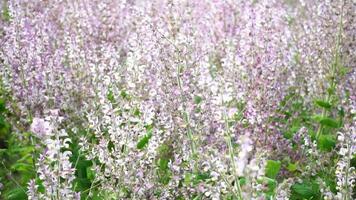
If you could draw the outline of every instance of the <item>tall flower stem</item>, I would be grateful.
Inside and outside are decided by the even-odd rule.
[[[238,199],[239,200],[243,200],[242,196],[242,192],[240,183],[239,178],[237,173],[237,169],[236,164],[234,157],[235,154],[234,149],[232,142],[232,136],[229,127],[227,112],[225,108],[224,111],[223,115],[225,125],[226,133],[226,142],[228,147],[229,155],[230,160],[233,172],[234,179],[235,185],[236,195]],[[222,104],[225,105],[225,102],[222,98]]]
[[[183,108],[183,116],[185,124],[187,128],[187,132],[191,145],[191,157],[196,161],[197,157],[197,153],[196,146],[193,135],[193,132],[190,125],[190,119],[185,105],[186,99],[183,94],[184,93],[183,86],[183,82],[181,78],[181,72],[182,68],[180,63],[178,63],[177,66],[176,77],[178,86],[181,93],[181,96]],[[164,39],[170,43],[178,53],[179,58],[180,62],[184,56],[182,56],[182,52],[178,46],[172,41],[157,29],[154,30]],[[197,172],[198,170],[197,162],[195,162],[194,163],[194,172]],[[188,66],[188,61],[185,57],[184,62],[185,66]],[[153,26],[152,23],[151,26]]]
[[[196,146],[192,132],[192,130],[190,124],[190,120],[189,115],[186,109],[185,103],[185,99],[183,95],[181,95],[181,96],[183,103],[183,112],[185,124],[187,128],[187,132],[191,145],[191,151],[193,160],[195,160],[197,156]],[[182,94],[183,94],[183,90],[181,76],[180,78],[181,65],[178,64],[177,69],[177,79],[178,85]],[[197,172],[197,164],[198,163],[194,162],[194,172]]]
[[[340,64],[340,48],[341,40],[343,25],[342,26],[343,18],[343,6],[342,4],[341,9],[337,38],[336,39],[336,44],[334,50],[334,55],[332,63],[331,62],[330,75],[331,79],[329,83],[330,85],[325,99],[328,104],[331,101],[335,91],[337,83],[336,77],[337,75],[337,71]],[[316,138],[318,140],[324,128],[324,124],[320,124],[317,131]],[[325,107],[322,110],[322,118],[323,118],[327,117],[328,111]]]

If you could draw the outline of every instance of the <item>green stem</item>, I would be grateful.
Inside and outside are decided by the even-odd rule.
[[[329,103],[331,100],[334,93],[334,91],[336,88],[337,83],[336,79],[337,73],[337,67],[339,66],[340,62],[340,48],[342,32],[343,27],[342,26],[343,6],[342,4],[340,17],[339,24],[336,45],[334,49],[334,56],[333,61],[331,65],[331,69],[330,76],[331,74],[330,87],[330,91],[327,92],[326,101],[327,102]],[[319,138],[324,128],[324,125],[322,124],[319,125],[316,136],[316,139],[320,139]],[[322,111],[322,118],[324,118],[327,116],[328,112],[329,111],[325,108],[323,108]]]
[[[191,143],[191,146],[192,156],[195,161],[197,156],[196,146],[192,132],[191,126],[190,125],[190,121],[188,113],[186,110],[186,106],[184,104],[185,100],[184,96],[181,96],[183,102],[184,116],[184,120],[187,127],[187,131],[189,139]],[[177,67],[177,79],[178,85],[180,89],[181,93],[183,93],[182,82],[181,78],[180,77],[180,72],[181,68],[179,64]],[[197,171],[198,165],[197,167],[197,162],[194,162],[194,172],[198,172]]]
[[[227,121],[226,113],[224,117],[224,118],[226,130],[227,136],[227,141],[229,152],[230,161],[232,166],[235,183],[236,188],[235,189],[237,193],[237,196],[239,200],[242,200],[242,192],[238,176],[237,171],[236,164],[234,158],[234,149],[232,143],[232,138],[231,134],[229,130],[228,119]]]

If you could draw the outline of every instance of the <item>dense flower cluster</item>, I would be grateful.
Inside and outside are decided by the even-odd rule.
[[[323,110],[316,136],[312,130],[317,126],[299,127],[292,139],[286,137],[281,130],[287,126],[273,119],[281,117],[277,110],[291,89],[300,95],[306,103],[313,104],[315,99],[323,99],[327,93],[327,103],[319,103],[323,109],[330,109],[329,103],[340,102],[340,106],[349,107],[356,99],[356,55],[356,4],[353,0],[334,1],[230,0],[219,1],[197,0],[77,0],[69,1],[61,0],[41,1],[11,0],[0,4],[0,8],[6,7],[7,20],[0,20],[0,74],[6,88],[11,94],[17,108],[9,107],[41,143],[37,145],[42,152],[37,159],[36,169],[40,182],[32,179],[28,185],[28,198],[33,199],[51,199],[52,194],[58,199],[81,199],[74,186],[76,163],[71,162],[70,138],[79,138],[80,153],[92,162],[91,169],[95,175],[87,197],[94,196],[93,187],[99,187],[104,198],[123,199],[268,199],[288,199],[301,181],[290,174],[299,174],[295,162],[306,166],[299,175],[304,178],[317,176],[321,166],[326,166],[336,156],[334,151],[322,152],[324,141],[334,137],[319,139],[319,134],[328,131],[324,124],[336,127]],[[350,199],[355,180],[355,170],[350,163],[355,157],[355,124],[351,123],[339,137],[339,155],[335,173],[338,193],[326,192],[322,196],[332,196],[337,199]],[[77,134],[78,127],[86,130],[84,135]],[[279,173],[279,167],[288,163]],[[39,191],[40,184],[45,190]]]
[[[352,190],[355,186],[356,178],[356,174],[355,167],[351,165],[351,160],[356,153],[356,134],[355,125],[347,129],[348,133],[339,133],[338,139],[340,143],[340,147],[339,152],[340,159],[336,166],[337,185],[338,192],[337,197],[340,199],[351,199]]]
[[[37,186],[34,179],[29,182],[28,199],[52,199],[53,196],[57,199],[80,199],[80,194],[72,192],[72,183],[75,178],[74,173],[74,169],[70,161],[71,151],[67,150],[71,141],[68,137],[68,135],[64,129],[56,130],[62,119],[58,115],[58,111],[54,110],[50,110],[51,115],[47,116],[46,119],[34,118],[31,127],[31,131],[38,137],[42,139],[45,146],[44,152],[40,154],[37,164],[37,172],[42,183],[45,189],[45,194],[38,193]]]

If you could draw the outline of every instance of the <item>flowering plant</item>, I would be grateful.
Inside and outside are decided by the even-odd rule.
[[[32,199],[185,199],[329,199],[352,200],[355,196],[355,108],[356,92],[355,63],[356,4],[350,0],[328,1],[250,0],[246,1],[166,0],[119,0],[53,0],[49,1],[5,0],[0,3],[1,16],[0,21],[0,72],[1,82],[0,129],[4,139],[2,159],[4,170],[0,170],[0,174],[11,178],[11,184],[0,179],[0,190],[5,199],[27,198]],[[13,160],[8,158],[15,143],[31,149]],[[26,169],[15,167],[13,163],[29,164]],[[13,192],[16,184],[22,191]]]

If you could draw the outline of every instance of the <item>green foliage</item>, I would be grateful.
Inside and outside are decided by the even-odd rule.
[[[295,172],[298,168],[298,163],[288,163],[287,170],[291,172]]]
[[[321,107],[322,108],[330,109],[332,106],[330,103],[322,100],[316,100],[315,102],[317,106]]]
[[[134,116],[138,116],[137,117],[141,115],[141,113],[139,109],[137,108],[135,108],[133,112]]]
[[[331,118],[325,117],[320,120],[320,124],[321,124],[328,127],[335,128],[339,128],[339,122],[338,122],[335,120]]]
[[[146,147],[148,143],[152,136],[152,129],[149,129],[147,134],[142,137],[137,144],[137,149],[141,149],[140,150]]]
[[[200,104],[202,101],[203,100],[202,97],[198,96],[194,96],[194,103],[196,104]]]
[[[5,1],[4,4],[2,12],[2,16],[1,16],[4,21],[9,22],[11,19],[11,17],[9,9]]]
[[[80,151],[79,143],[79,139],[81,136],[85,136],[90,135],[90,132],[84,129],[85,128],[81,128],[75,133],[68,131],[68,133],[71,138],[72,142],[70,145],[70,149],[67,149],[72,152],[72,156],[71,156],[70,160],[73,164],[75,168],[75,178],[73,182],[74,191],[81,192],[81,199],[86,199],[89,193],[90,188],[93,186],[95,179],[95,175],[91,168],[95,160],[93,161],[86,160],[85,155],[84,157],[83,152]],[[97,200],[101,199],[99,195],[99,191],[95,188],[93,188],[91,192],[95,195],[90,199],[97,199]]]
[[[316,140],[319,154],[323,155],[324,153],[333,151],[336,145],[337,130],[342,126],[345,115],[346,115],[344,109],[338,103],[338,99],[332,95],[336,93],[334,88],[329,89],[328,93],[329,97],[324,97],[328,101],[317,99],[312,106],[305,103],[303,98],[296,92],[291,91],[281,103],[280,107],[278,110],[282,117],[275,118],[273,121],[282,124],[281,131],[284,134],[285,138],[292,140],[295,133],[300,130],[301,127],[306,127],[312,140]],[[335,178],[334,171],[327,168],[322,168],[314,169],[317,171],[317,175],[312,177],[302,177],[300,172],[304,170],[306,165],[313,167],[315,164],[316,160],[311,159],[302,165],[299,164],[299,160],[290,160],[289,155],[284,155],[287,157],[279,159],[287,159],[286,163],[282,162],[282,167],[286,169],[291,175],[303,180],[303,182],[294,184],[291,188],[291,200],[317,199],[321,199],[321,195],[319,189],[319,179],[325,182],[326,186],[330,188],[332,192],[336,193],[335,184]],[[273,165],[278,166],[278,161],[268,161],[267,168],[273,169]],[[335,165],[336,160],[330,160],[330,165]],[[268,177],[275,178],[275,176],[268,174],[266,169],[266,174]],[[294,149],[298,152],[298,147],[294,143]],[[269,195],[271,191],[270,191],[265,194]]]
[[[115,97],[112,90],[109,90],[107,94],[107,99],[113,104],[116,102]]]
[[[4,198],[8,200],[18,200],[27,199],[27,196],[25,191],[24,188],[18,187],[16,187],[12,189],[5,192],[4,194]]]
[[[210,173],[202,172],[198,172],[196,173],[186,173],[184,177],[184,184],[188,186],[192,185],[196,185],[207,180],[211,178]]]
[[[158,178],[158,182],[164,185],[167,185],[171,179],[172,174],[170,170],[168,165],[169,163],[173,158],[173,150],[172,146],[168,143],[163,143],[158,149],[158,154],[156,159],[157,173]]]
[[[291,195],[290,199],[293,200],[306,200],[304,199],[312,200],[316,200],[321,198],[320,190],[319,185],[315,182],[305,182],[301,183],[297,183],[291,186]]]
[[[318,148],[324,151],[330,151],[335,147],[336,143],[336,136],[334,135],[327,134],[329,135],[322,135],[318,138],[317,145],[318,143]]]
[[[280,116],[272,119],[272,121],[283,125],[280,126],[280,130],[285,138],[291,139],[297,131],[299,131],[301,127],[305,127],[312,131],[313,128],[313,124],[311,120],[311,116],[312,110],[306,106],[305,101],[304,103],[304,98],[295,91],[295,88],[290,88],[289,94],[280,102],[280,106],[277,110],[277,112]]]
[[[280,161],[268,160],[267,161],[265,172],[266,176],[272,179],[275,179],[277,176],[281,168],[281,163]]]
[[[275,193],[275,189],[277,188],[278,182],[274,179],[272,179],[267,177],[263,177],[259,179],[258,182],[263,185],[266,186],[263,192],[268,198],[266,199],[270,199]]]
[[[11,200],[26,199],[27,197],[26,192],[27,184],[29,180],[35,178],[34,161],[34,155],[35,149],[31,142],[31,135],[25,132],[21,133],[22,138],[20,140],[19,135],[12,132],[12,129],[7,119],[10,114],[6,107],[6,102],[5,98],[3,94],[1,94],[0,103],[0,167],[0,182],[4,184],[4,188],[1,193],[0,199],[7,199]]]
[[[131,96],[125,91],[127,90],[121,90],[120,95],[123,99],[128,100],[132,99],[131,98]]]

